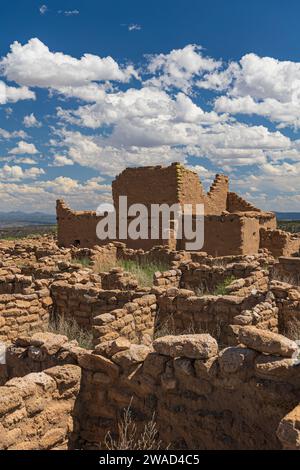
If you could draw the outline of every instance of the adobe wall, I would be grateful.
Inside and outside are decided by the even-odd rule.
[[[268,283],[267,272],[261,270],[260,264],[263,260],[254,259],[247,262],[243,261],[230,263],[227,264],[224,258],[219,258],[219,264],[216,259],[216,264],[209,266],[204,259],[203,263],[189,262],[184,263],[179,266],[182,273],[180,280],[180,287],[204,293],[213,293],[216,288],[221,284],[230,279],[232,284],[239,282],[237,289],[228,287],[226,287],[228,293],[235,290],[239,291],[242,296],[247,294],[246,289],[256,287],[261,290],[266,290]]]
[[[200,249],[213,256],[239,255],[244,254],[254,254],[258,252],[259,247],[259,222],[255,217],[241,216],[234,214],[226,214],[228,215],[216,216],[206,216],[204,222],[204,246]]]
[[[154,326],[157,309],[156,296],[148,294],[132,300],[132,302],[125,303],[122,307],[99,315],[93,318],[93,325],[92,329],[94,346],[99,345],[99,348],[105,348],[105,344],[119,338],[126,339],[135,344],[148,343],[152,340],[154,332]]]
[[[263,248],[268,249],[273,256],[277,258],[281,256],[292,256],[299,253],[300,245],[300,236],[296,234],[292,234],[279,229],[273,230],[268,230],[264,228],[260,228],[260,247]]]
[[[89,329],[93,326],[93,318],[103,313],[108,313],[112,310],[123,307],[126,303],[130,302],[135,298],[142,295],[134,291],[108,290],[104,290],[97,284],[86,285],[84,284],[70,284],[64,280],[54,282],[51,286],[51,294],[53,301],[53,312],[55,317],[62,316],[66,318],[71,318],[75,319],[79,326]]]
[[[129,406],[139,431],[154,415],[162,448],[199,450],[282,449],[281,438],[286,446],[296,447],[295,437],[281,430],[283,425],[300,429],[294,415],[288,419],[286,415],[299,404],[300,392],[299,366],[297,360],[290,357],[282,357],[295,351],[295,344],[280,336],[263,336],[254,329],[251,333],[244,330],[240,335],[242,345],[218,351],[217,343],[208,335],[190,335],[159,338],[154,343],[154,352],[144,346],[133,345],[125,350],[116,346],[110,358],[88,353],[79,359],[82,370],[82,384],[77,403],[77,415],[75,426],[76,445],[80,448],[95,449],[102,448],[108,431],[116,438],[117,430],[125,409]],[[291,350],[287,354],[284,344]],[[277,349],[273,349],[276,341]],[[277,350],[277,355],[271,352]]]
[[[278,309],[274,301],[265,294],[261,293],[244,297],[239,296],[234,292],[230,295],[217,296],[211,295],[196,296],[194,292],[185,289],[169,288],[159,296],[157,300],[158,306],[154,336],[162,336],[168,334],[174,334],[179,335],[184,333],[193,332],[198,333],[207,332],[217,339],[220,344],[227,345],[233,345],[237,344],[236,333],[238,326],[245,325],[254,325],[260,328],[278,332]]]
[[[22,334],[31,334],[37,331],[42,331],[46,329],[48,325],[50,310],[51,312],[52,301],[48,287],[47,281],[32,281],[31,277],[19,276],[17,274],[11,282],[3,282],[1,291],[16,292],[18,293],[10,293],[0,294],[0,341],[7,342],[13,340]],[[10,278],[9,275],[6,279]]]
[[[2,383],[4,384],[6,381],[16,377],[22,377],[33,372],[40,372],[50,368],[69,364],[78,365],[78,357],[83,354],[86,354],[87,350],[78,346],[75,340],[70,341],[66,336],[59,334],[55,334],[47,331],[35,333],[31,336],[19,336],[6,350],[6,355],[5,376],[3,373]]]
[[[100,220],[100,217],[96,215],[96,212],[88,211],[72,211],[62,200],[58,200],[56,208],[57,214],[57,233],[58,245],[67,247],[73,245],[84,247],[92,247],[95,245],[101,245],[101,242],[96,235],[96,228],[97,224]]]
[[[204,204],[205,222],[205,245],[202,249],[215,256],[233,254],[248,254],[257,253],[259,248],[259,226],[269,230],[276,228],[276,219],[273,213],[263,212],[236,194],[228,191],[228,176],[217,174],[208,193],[205,192],[197,174],[177,162],[167,167],[158,166],[154,167],[126,168],[112,183],[112,191],[115,208],[118,214],[119,196],[127,196],[128,207],[137,203],[144,204],[149,210],[152,204],[166,204],[170,207],[174,204],[191,204],[194,212],[196,204]],[[106,245],[110,240],[99,240],[96,235],[96,227],[101,217],[97,216],[95,212],[73,211],[61,200],[57,201],[58,241],[59,246],[70,246],[75,244],[81,247],[91,248],[96,245]],[[156,225],[161,228],[160,220],[152,221],[149,213],[144,222],[147,226],[148,236],[146,240],[140,239],[136,240],[126,239],[127,248],[148,250],[158,245],[164,245],[174,249],[185,249],[186,240],[177,241],[172,234],[172,228],[167,238],[160,232],[155,240],[151,236],[151,225]],[[127,225],[132,221],[132,217],[127,217]],[[118,235],[118,219],[117,221],[117,237]]]
[[[297,286],[274,280],[270,284],[270,289],[275,298],[278,311],[278,317],[280,332],[289,338],[296,340],[300,340],[300,290]]]
[[[227,201],[229,186],[229,180],[227,176],[217,174],[212,185],[211,186],[209,191],[205,197],[205,214],[210,215],[221,215],[223,211],[227,210]]]
[[[271,273],[271,278],[280,280],[298,286],[300,285],[300,257],[279,257],[278,261],[273,267]]]
[[[0,387],[0,450],[60,450],[67,449],[70,444],[70,438],[73,428],[73,412],[75,400],[79,392],[81,371],[80,367],[72,364],[48,369],[41,372],[31,373],[22,378],[15,378],[7,382],[5,386]]]

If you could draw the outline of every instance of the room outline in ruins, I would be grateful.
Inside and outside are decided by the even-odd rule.
[[[103,450],[110,435],[116,449],[124,410],[130,408],[137,434],[136,445],[148,422],[155,418],[155,435],[161,449],[188,450],[300,450],[300,235],[278,230],[274,213],[261,211],[228,189],[229,181],[225,175],[217,175],[208,193],[204,192],[197,174],[176,163],[166,167],[127,168],[112,183],[113,200],[125,194],[130,203],[205,203],[205,246],[199,251],[186,251],[184,241],[164,240],[114,240],[99,244],[95,236],[98,217],[95,212],[72,211],[62,199],[57,202],[58,236],[44,235],[16,240],[0,240],[0,340],[4,347],[0,369],[0,450]]]

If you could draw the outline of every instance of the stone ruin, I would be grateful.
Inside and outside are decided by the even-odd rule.
[[[260,240],[264,240],[264,232],[273,233],[276,243],[272,246],[272,236],[268,237],[270,245],[246,253],[238,251],[223,255],[204,251],[189,252],[167,244],[135,249],[117,240],[103,245],[94,244],[87,238],[94,222],[81,228],[80,247],[62,239],[67,222],[93,218],[90,213],[75,214],[60,207],[58,240],[49,235],[12,241],[0,240],[0,450],[17,450],[104,449],[108,433],[116,440],[124,411],[130,407],[138,433],[153,419],[162,448],[199,450],[214,449],[300,449],[300,259],[295,240],[275,229],[260,227]],[[123,269],[131,263],[138,267],[161,265],[166,269],[154,271],[152,285],[145,285],[133,271]],[[60,325],[60,321],[72,322],[91,339],[88,345],[52,325]],[[113,190],[118,192],[131,173],[134,178],[139,169],[125,171],[116,181]],[[228,217],[248,217],[237,211],[224,215],[212,215],[219,224]],[[182,185],[189,176],[186,192],[197,177],[185,169]],[[162,175],[177,174],[177,165],[155,171]],[[250,220],[261,223],[265,216],[257,210]],[[206,204],[212,210],[217,210],[216,196]],[[229,200],[235,198],[225,191],[220,200]],[[288,256],[285,250],[291,245],[295,256]],[[159,194],[159,186],[154,192],[159,200],[164,193]],[[228,180],[218,177],[222,188]],[[271,213],[267,223],[275,223]],[[169,193],[177,189],[175,182]]]
[[[197,174],[177,162],[167,167],[157,166],[153,167],[127,168],[112,182],[112,191],[115,209],[118,215],[118,206],[119,196],[127,196],[129,206],[136,203],[144,204],[148,208],[153,204],[191,204],[194,211],[196,204],[204,204],[205,219],[204,228],[204,245],[202,250],[214,256],[258,254],[259,249],[266,248],[276,257],[292,255],[298,251],[300,246],[300,237],[296,234],[290,234],[276,228],[277,224],[275,216],[272,212],[265,212],[253,206],[235,193],[229,191],[229,184],[228,177],[223,175],[216,175],[208,193],[205,192]],[[105,243],[96,237],[96,227],[101,217],[94,212],[86,211],[72,211],[63,200],[57,200],[58,245],[67,247],[74,245],[86,248]],[[161,232],[158,239],[126,240],[128,248],[148,250],[157,245],[166,245],[178,250],[185,250],[186,240],[173,240],[171,231],[169,239],[164,239]],[[149,219],[148,231],[150,235],[151,223]],[[172,228],[172,219],[169,224]]]

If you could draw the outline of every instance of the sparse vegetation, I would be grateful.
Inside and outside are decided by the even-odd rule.
[[[228,287],[232,282],[236,280],[234,276],[230,276],[226,278],[225,277],[224,281],[218,284],[212,293],[212,295],[225,295],[227,294],[226,287]]]
[[[0,239],[11,241],[19,239],[34,238],[39,237],[45,234],[56,235],[57,231],[57,225],[32,225],[28,226],[14,227],[0,228]]]
[[[113,261],[99,264],[96,264],[95,271],[100,272],[110,271],[109,270],[115,267],[120,267],[127,271],[131,273],[136,277],[138,281],[140,286],[145,287],[151,287],[153,284],[153,277],[154,273],[158,271],[162,272],[166,271],[170,269],[166,263],[160,262],[146,262],[140,263],[134,260],[124,260],[120,259],[120,260]]]
[[[155,420],[155,416],[153,413],[151,420],[144,425],[143,429],[139,432],[136,424],[133,418],[133,414],[131,408],[132,399],[130,404],[124,411],[122,419],[118,424],[118,434],[117,438],[113,438],[110,432],[107,433],[105,440],[105,447],[109,450],[157,450],[161,449],[162,443],[159,439],[159,434]]]
[[[284,221],[286,220],[279,220],[281,221],[277,221],[279,230],[280,229],[291,233],[296,233],[300,232],[300,220],[290,220]]]
[[[153,284],[153,276],[156,271],[165,271],[169,269],[169,268],[166,264],[154,262],[140,264],[135,261],[129,260],[118,260],[118,265],[124,268],[124,270],[132,273],[137,279],[140,285],[144,287],[151,287]]]
[[[83,267],[90,267],[91,263],[91,259],[88,257],[84,257],[80,258],[75,258],[71,261],[76,264],[80,264]]]
[[[67,336],[71,340],[76,340],[79,346],[86,349],[93,349],[93,337],[91,332],[82,329],[75,320],[71,318],[66,318],[61,316],[56,319],[52,319],[49,325],[49,331],[53,333]]]
[[[226,287],[230,285],[230,284],[237,279],[233,276],[227,276],[222,282],[218,283],[214,289],[210,289],[206,286],[208,285],[201,284],[203,285],[193,288],[193,289],[195,293],[198,297],[201,297],[205,295],[225,295],[227,294]]]

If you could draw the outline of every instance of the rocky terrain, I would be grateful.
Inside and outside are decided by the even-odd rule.
[[[300,258],[295,257],[275,259],[265,248],[255,255],[213,257],[203,252],[174,251],[166,246],[157,246],[148,251],[128,249],[123,243],[117,242],[91,248],[60,248],[52,235],[0,242],[0,381],[0,449],[81,449],[118,448],[119,423],[130,415],[137,437],[128,443],[128,448],[148,448],[201,449],[300,449],[300,363],[299,359],[300,319]],[[152,441],[142,442],[138,437],[151,422],[154,427]]]

